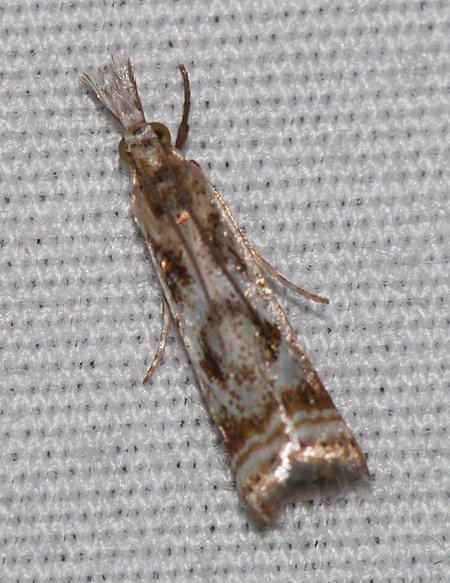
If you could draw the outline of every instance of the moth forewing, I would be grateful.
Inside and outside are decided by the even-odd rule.
[[[121,154],[133,172],[132,208],[137,222],[149,247],[170,311],[186,347],[210,412],[219,429],[229,455],[238,486],[248,509],[258,519],[269,520],[293,489],[308,483],[325,480],[335,482],[352,480],[368,474],[364,457],[352,434],[335,407],[311,363],[298,344],[294,333],[263,272],[278,273],[252,249],[228,208],[207,179],[196,162],[185,159],[156,122],[145,122],[130,62],[113,61],[106,72],[83,80],[123,128],[125,134]],[[187,138],[190,92],[186,70],[180,66],[184,81],[185,105],[176,144],[181,147]],[[161,358],[168,325],[165,321],[158,351],[150,372]],[[295,290],[319,301],[325,300],[289,284]]]

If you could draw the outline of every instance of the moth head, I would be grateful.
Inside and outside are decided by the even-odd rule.
[[[157,122],[150,122],[149,124],[158,139],[159,142],[164,145],[170,145],[171,141],[171,135],[169,130],[164,124]]]
[[[140,145],[144,147],[154,147],[157,143],[163,146],[170,145],[171,141],[171,137],[170,132],[166,126],[158,122],[145,122],[132,125],[126,129],[125,137],[120,140],[119,145],[119,156],[126,164],[132,164],[132,160],[131,151],[134,146]]]

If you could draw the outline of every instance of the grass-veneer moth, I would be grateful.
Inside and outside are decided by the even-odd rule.
[[[306,298],[325,303],[329,301],[295,286],[262,258],[249,243],[225,203],[196,162],[186,159],[181,152],[187,140],[190,91],[188,75],[183,65],[179,65],[184,85],[184,108],[174,147],[168,129],[162,123],[146,121],[129,59],[112,60],[109,65],[92,76],[83,75],[82,80],[121,127],[124,135],[119,144],[120,157],[130,166],[133,179],[131,198],[133,213],[150,251],[163,291],[163,321],[159,346],[145,380],[149,380],[163,355],[171,315],[183,340],[210,413],[219,430],[230,458],[236,481],[248,510],[258,520],[267,521],[274,517],[283,501],[307,484],[329,482],[340,485],[368,474],[365,459],[353,435],[337,410],[310,361],[298,344],[294,331],[267,280],[270,276]]]

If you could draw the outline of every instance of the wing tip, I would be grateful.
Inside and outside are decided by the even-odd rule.
[[[327,439],[308,443],[292,443],[287,436],[283,447],[280,447],[276,453],[267,451],[266,457],[259,455],[256,459],[256,463],[248,472],[246,477],[241,477],[240,488],[244,500],[251,515],[260,523],[272,522],[277,515],[283,503],[298,496],[309,499],[314,492],[329,496],[369,482],[370,474],[363,454],[352,434],[342,419],[338,422],[341,427],[338,434]]]

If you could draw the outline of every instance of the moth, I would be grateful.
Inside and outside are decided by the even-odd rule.
[[[131,205],[135,218],[148,246],[163,292],[162,327],[159,345],[145,380],[149,380],[163,357],[171,316],[185,345],[210,414],[220,433],[229,456],[237,485],[248,510],[259,521],[268,521],[276,515],[282,503],[298,489],[317,482],[344,483],[368,475],[365,459],[353,435],[337,410],[310,361],[298,343],[294,331],[267,280],[268,275],[309,299],[327,303],[326,299],[306,291],[288,281],[252,247],[222,198],[206,177],[197,162],[185,158],[182,153],[188,136],[191,95],[188,75],[184,66],[180,65],[184,89],[183,113],[174,145],[167,127],[160,122],[146,122],[130,59],[114,59],[92,76],[84,74],[81,80],[117,122],[123,132],[119,145],[120,158],[130,167],[132,175]]]

